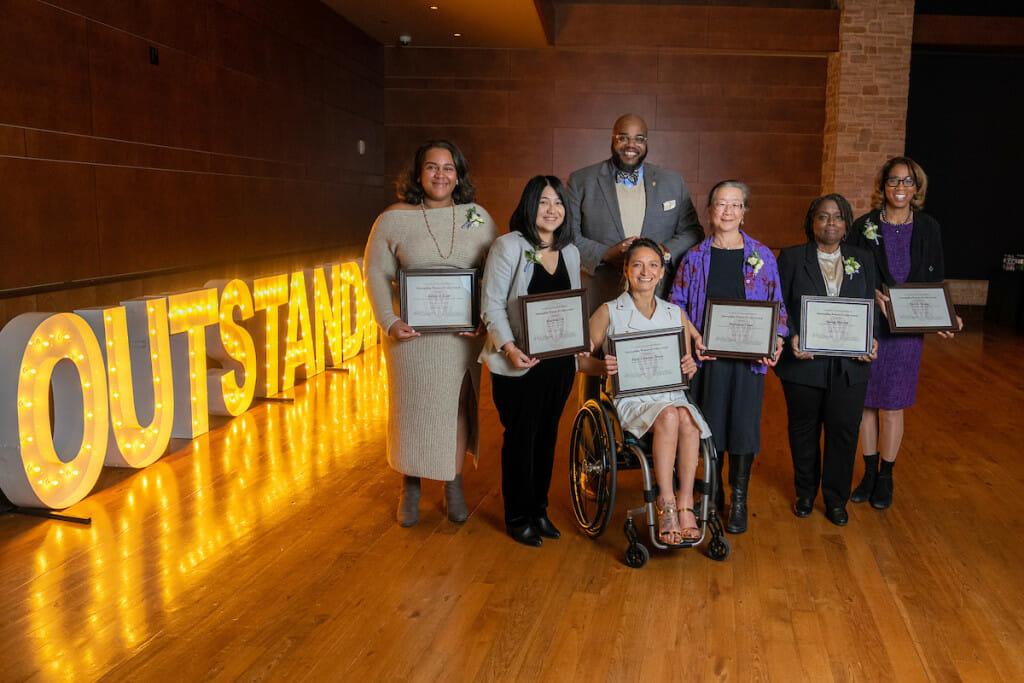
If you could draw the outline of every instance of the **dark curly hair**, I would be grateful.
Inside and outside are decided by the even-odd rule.
[[[419,180],[425,155],[430,149],[437,148],[447,150],[451,155],[457,172],[457,183],[452,196],[455,204],[464,204],[476,201],[475,188],[470,178],[468,164],[463,154],[455,144],[445,139],[439,139],[426,141],[418,148],[410,165],[404,172],[400,174],[396,182],[397,193],[399,200],[414,205],[422,204],[425,197],[425,192]]]
[[[568,201],[564,185],[556,176],[536,175],[527,182],[518,205],[510,218],[509,225],[511,231],[518,231],[535,247],[540,247],[540,238],[536,224],[540,201],[545,187],[550,187],[555,191],[565,210],[565,217],[561,225],[554,231],[552,249],[560,250],[571,242],[571,238],[568,227],[570,220]]]
[[[844,242],[853,223],[853,218],[851,206],[848,202],[842,195],[835,193],[831,193],[812,200],[806,214],[804,224],[804,231],[808,240],[813,241],[814,237],[813,225],[814,217],[823,203],[829,200],[833,201],[837,204],[842,218],[846,227],[846,231],[843,238]]]

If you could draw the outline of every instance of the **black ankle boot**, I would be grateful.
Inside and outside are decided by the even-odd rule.
[[[893,499],[893,491],[894,487],[892,474],[894,463],[881,460],[880,467],[873,491],[870,497],[870,503],[873,508],[880,510],[884,510],[891,506]]]
[[[851,494],[850,500],[855,503],[861,503],[869,501],[874,490],[877,478],[879,462],[879,454],[872,455],[864,455],[865,471],[861,481]]]
[[[744,533],[747,529],[747,499],[748,487],[754,454],[734,454],[730,453],[730,470],[729,475],[731,490],[730,505],[730,514],[724,529],[729,533],[736,534]]]

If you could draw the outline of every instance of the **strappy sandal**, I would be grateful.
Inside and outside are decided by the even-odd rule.
[[[664,508],[659,500],[657,504],[658,518],[658,525],[659,529],[658,534],[660,541],[668,545],[679,545],[682,541],[683,537],[679,523],[679,512],[674,503],[670,504],[666,503]]]
[[[681,518],[679,521],[681,528],[680,534],[683,541],[692,541],[699,540],[701,536],[701,532],[699,528],[695,526],[687,527],[683,526]],[[682,508],[680,512],[688,512],[694,515],[695,520],[696,518],[695,511],[691,508]]]

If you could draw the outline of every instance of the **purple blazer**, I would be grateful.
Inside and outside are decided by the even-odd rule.
[[[712,237],[708,238],[685,254],[676,274],[670,294],[670,301],[681,307],[699,331],[703,332],[704,313],[707,296],[706,290],[711,258],[711,247]],[[784,337],[788,336],[787,313],[782,297],[780,279],[776,260],[771,250],[761,243],[751,238],[741,230],[744,243],[743,274],[746,300],[779,301],[780,307],[778,334]],[[756,273],[747,260],[756,251],[764,264]],[[753,372],[764,375],[767,371],[767,366],[753,361],[750,366]]]

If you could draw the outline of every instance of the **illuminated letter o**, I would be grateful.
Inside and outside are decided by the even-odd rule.
[[[108,406],[104,361],[97,340],[86,322],[75,314],[28,313],[15,317],[0,333],[0,488],[13,503],[20,506],[62,509],[80,501],[91,491],[101,473],[108,435]],[[54,424],[51,436],[49,391],[53,385]]]

